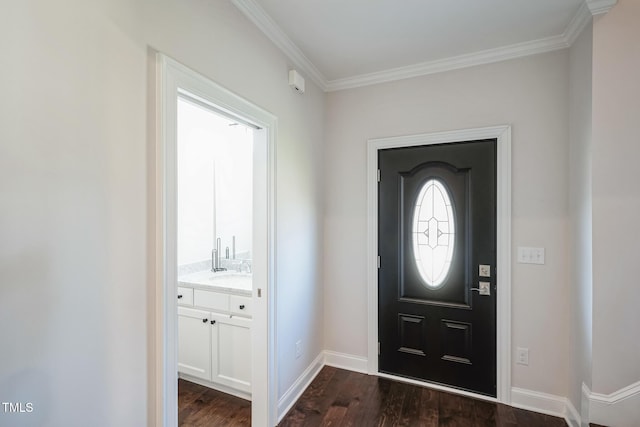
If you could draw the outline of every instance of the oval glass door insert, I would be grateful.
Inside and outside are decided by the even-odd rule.
[[[413,227],[412,231],[414,259],[421,278],[428,287],[436,288],[442,285],[449,272],[453,256],[455,237],[455,227],[452,200],[449,192],[438,179],[430,179],[422,187],[416,200],[413,215]]]

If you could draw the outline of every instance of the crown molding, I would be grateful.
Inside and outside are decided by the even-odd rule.
[[[507,60],[558,50],[570,47],[592,18],[591,12],[585,3],[581,3],[576,13],[561,35],[530,41],[438,60],[425,62],[408,66],[345,78],[328,81],[326,91],[330,92],[421,76]]]
[[[408,66],[341,79],[332,80],[327,83],[327,92],[335,91],[359,87],[426,75],[497,62],[561,49],[570,47],[563,34],[542,39],[495,48],[433,61],[429,61]]]
[[[606,13],[614,6],[616,5],[618,0],[585,0],[586,4],[592,15],[596,15]]]
[[[592,15],[604,13],[616,4],[618,0],[585,0],[580,6],[565,30],[561,35],[530,41],[432,61],[339,79],[329,80],[324,76],[262,8],[253,0],[231,0],[234,5],[251,21],[292,61],[293,65],[307,75],[325,92],[337,91],[432,74],[508,60],[562,49],[570,47],[586,25],[590,22]]]
[[[573,44],[582,31],[592,20],[592,15],[586,3],[581,3],[580,7],[572,19],[569,23],[563,34],[563,36],[569,47]]]
[[[295,44],[262,8],[253,0],[231,0],[234,5],[252,22],[292,61],[293,65],[309,77],[324,91],[326,91],[327,80],[323,75]]]

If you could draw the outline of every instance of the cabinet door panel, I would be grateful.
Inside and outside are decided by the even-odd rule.
[[[213,344],[212,349],[212,381],[246,392],[251,392],[251,320],[246,318],[223,316],[213,316],[216,321],[212,333]]]
[[[205,311],[186,308],[182,307],[178,307],[178,371],[182,373],[188,374],[202,379],[211,380],[211,336],[210,313]]]

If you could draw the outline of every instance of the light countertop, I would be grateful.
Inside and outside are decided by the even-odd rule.
[[[250,296],[252,292],[252,274],[248,273],[241,273],[233,271],[223,271],[214,273],[208,270],[184,275],[178,278],[178,286],[191,287],[195,289],[200,289],[219,292]]]

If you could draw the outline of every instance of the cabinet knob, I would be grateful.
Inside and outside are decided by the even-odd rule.
[[[213,325],[217,322],[214,320],[212,320],[210,321],[211,325]]]
[[[239,305],[239,309],[243,310],[245,307],[245,305],[243,304],[241,305]]]
[[[177,295],[178,300],[179,299],[182,299],[183,297],[183,295]]]
[[[206,317],[204,320],[203,318],[203,323],[207,323],[208,321],[208,320]]]

